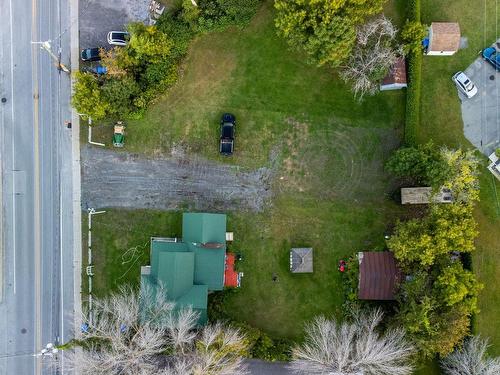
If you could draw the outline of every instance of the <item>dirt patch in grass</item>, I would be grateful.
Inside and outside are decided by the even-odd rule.
[[[164,209],[177,209],[181,208],[199,210],[226,211],[240,210],[261,211],[269,204],[271,193],[270,187],[273,171],[265,167],[250,171],[244,171],[237,167],[205,160],[201,157],[182,158],[183,150],[176,147],[178,157],[152,159],[140,155],[121,152],[114,152],[100,148],[83,147],[82,152],[82,200],[85,207],[110,207]]]

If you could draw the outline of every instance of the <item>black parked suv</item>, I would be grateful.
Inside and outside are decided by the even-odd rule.
[[[83,49],[81,52],[81,60],[84,61],[97,61],[101,60],[100,53],[100,49],[98,48],[86,48],[88,49]]]
[[[224,113],[221,119],[220,126],[220,150],[219,150],[222,155],[229,156],[233,154],[234,148],[234,137],[235,127],[236,123],[234,115],[229,113]]]

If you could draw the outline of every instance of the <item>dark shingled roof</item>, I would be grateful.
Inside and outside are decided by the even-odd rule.
[[[407,84],[406,69],[405,59],[403,57],[399,57],[396,61],[391,67],[388,73],[384,78],[381,85],[402,84]]]
[[[360,252],[358,257],[359,259],[359,285],[358,298],[362,300],[395,300],[395,294],[396,284],[399,280],[400,272],[396,265],[395,259],[392,252],[385,251],[383,252]]]

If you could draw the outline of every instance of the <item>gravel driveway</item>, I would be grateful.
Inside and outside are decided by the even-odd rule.
[[[462,115],[464,126],[464,133],[467,139],[477,148],[486,155],[491,154],[496,148],[500,146],[500,72],[496,72],[490,64],[479,57],[463,72],[475,83],[478,89],[478,93],[472,99],[468,99],[460,93]]]
[[[263,168],[252,171],[239,171],[238,167],[221,164],[195,157],[186,158],[149,159],[143,156],[99,148],[84,146],[81,151],[82,169],[82,196],[83,208],[115,207],[122,208],[181,209],[209,210],[214,211],[241,210],[262,211],[270,197],[271,169]]]

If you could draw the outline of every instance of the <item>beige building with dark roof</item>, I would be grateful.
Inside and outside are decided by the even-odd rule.
[[[452,55],[459,50],[460,42],[460,37],[461,37],[459,24],[454,22],[432,22],[429,31],[429,43],[427,51],[427,55],[436,55],[445,56]]]
[[[407,87],[406,65],[404,57],[399,57],[393,65],[388,73],[381,83],[380,88],[381,91],[388,90],[392,90],[401,89]]]

